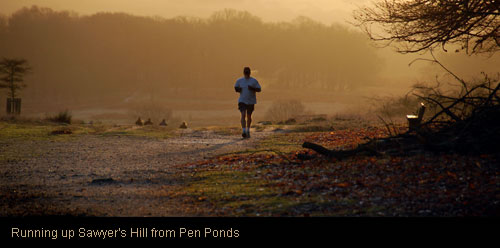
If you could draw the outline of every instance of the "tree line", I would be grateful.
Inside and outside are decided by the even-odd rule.
[[[301,16],[291,22],[268,23],[247,12],[228,9],[216,12],[208,18],[177,17],[168,19],[164,18],[136,16],[124,13],[100,13],[84,16],[68,11],[58,11],[35,6],[19,10],[10,16],[0,18],[0,56],[27,59],[36,70],[32,78],[33,82],[26,91],[38,100],[68,98],[76,101],[90,97],[124,97],[136,92],[159,94],[178,88],[205,89],[224,87],[230,89],[236,77],[240,76],[243,66],[250,66],[267,88],[287,88],[291,89],[312,88],[336,90],[350,89],[373,83],[382,64],[368,40],[362,33],[340,25],[326,25]]]

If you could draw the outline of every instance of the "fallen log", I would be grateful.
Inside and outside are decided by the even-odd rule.
[[[332,156],[333,152],[333,151],[326,148],[320,145],[314,143],[308,142],[304,142],[302,146],[304,148],[306,148],[311,149],[320,154],[327,156]]]
[[[328,157],[335,158],[341,160],[345,158],[349,157],[363,153],[362,155],[372,156],[376,156],[381,155],[380,153],[372,149],[365,145],[361,145],[354,149],[348,150],[342,151],[344,150],[331,150],[317,144],[309,142],[304,142],[302,146],[304,148],[310,149],[320,154]]]

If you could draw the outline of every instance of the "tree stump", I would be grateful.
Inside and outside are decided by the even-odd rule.
[[[423,103],[421,103],[421,106],[419,110],[418,111],[418,115],[407,115],[408,125],[410,131],[414,131],[418,129],[420,125],[423,118],[424,112],[425,114],[425,109],[426,109]]]

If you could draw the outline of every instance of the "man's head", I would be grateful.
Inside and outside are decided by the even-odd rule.
[[[249,67],[245,67],[243,71],[243,73],[245,77],[245,78],[249,78],[251,73],[251,71]]]

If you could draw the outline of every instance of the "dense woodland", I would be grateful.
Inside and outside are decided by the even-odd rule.
[[[8,57],[21,57],[27,59],[34,68],[34,75],[27,79],[29,85],[25,93],[31,100],[43,102],[70,99],[76,103],[83,100],[116,97],[122,99],[139,94],[157,96],[181,89],[198,89],[223,87],[230,89],[236,77],[240,76],[243,66],[251,66],[265,88],[312,88],[336,90],[350,89],[373,83],[382,64],[364,34],[339,25],[328,26],[304,17],[300,17],[291,22],[267,23],[247,12],[224,10],[217,12],[207,19],[180,17],[170,19],[134,16],[123,13],[99,13],[89,16],[82,16],[72,12],[57,12],[50,9],[33,6],[19,10],[11,16],[2,18],[0,22],[0,55]]]

